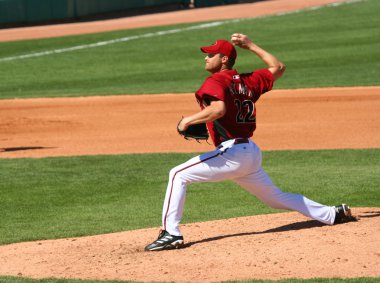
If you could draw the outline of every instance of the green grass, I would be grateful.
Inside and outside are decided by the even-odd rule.
[[[236,281],[228,281],[226,282],[233,283],[237,282],[242,283],[274,283],[272,282],[279,283],[343,283],[341,282],[348,283],[373,283],[378,282],[379,278],[353,278],[349,279],[329,278],[330,279],[324,278],[316,278],[314,279],[285,279],[276,281],[266,280],[258,280]]]
[[[380,67],[380,42],[378,38],[380,19],[377,14],[380,9],[380,1],[368,0],[332,7],[326,7],[316,10],[308,10],[298,13],[245,20],[205,29],[194,30],[157,37],[143,38],[105,46],[66,53],[0,63],[0,75],[2,79],[0,86],[0,98],[14,98],[126,94],[180,92],[194,92],[208,74],[204,70],[203,56],[198,46],[210,44],[217,38],[229,38],[231,33],[238,31],[249,35],[260,45],[280,58],[288,67],[285,75],[277,84],[276,88],[294,88],[336,86],[379,85]],[[160,31],[186,27],[191,25],[159,27],[49,39],[0,43],[0,58],[75,46]],[[264,66],[255,56],[246,51],[239,50],[237,69],[242,72],[247,72]]]
[[[217,38],[228,38],[232,32],[241,32],[249,35],[260,45],[280,58],[288,66],[285,76],[276,84],[276,88],[292,88],[336,86],[379,85],[380,45],[378,38],[380,1],[369,0],[286,15],[246,20],[201,30],[195,30],[158,37],[147,38],[79,51],[0,63],[0,99],[16,98],[181,92],[194,92],[208,74],[203,69],[203,56],[198,46],[212,43]],[[168,171],[195,154],[147,154],[141,155],[67,157],[35,159],[0,159],[0,244],[100,234],[149,227],[160,226],[162,204],[166,187]],[[303,194],[319,202],[334,205],[343,201],[353,206],[379,206],[380,162],[380,149],[362,150],[282,151],[264,152],[264,167],[277,185],[285,191]],[[189,186],[183,223],[221,219],[233,217],[279,212],[268,207],[231,182],[195,184]],[[0,43],[0,58],[63,48],[184,27],[193,25],[178,25],[39,40]],[[294,279],[274,281],[263,280],[233,281],[228,282],[276,283],[379,283],[380,278],[322,279],[305,280]],[[0,283],[113,283],[130,281],[108,281],[53,279],[31,279],[1,276]],[[264,66],[257,58],[245,51],[239,50],[237,70],[247,72]]]
[[[234,282],[241,283],[375,283],[379,282],[379,278],[367,278],[361,277],[363,278],[343,279],[333,278],[329,279],[325,278],[307,279],[288,279],[273,281],[275,280],[259,280],[237,281],[224,281],[230,283],[236,283]],[[0,277],[0,283],[119,283],[136,282],[134,281],[112,281],[82,280],[58,279],[30,279],[18,277]]]
[[[24,241],[90,235],[129,230],[147,227],[157,227],[161,225],[161,211],[169,170],[173,167],[189,159],[194,154],[135,154],[137,155],[68,157],[33,159],[0,159],[0,216],[0,244]],[[378,206],[380,202],[378,185],[380,181],[380,148],[367,150],[277,151],[264,153],[264,167],[277,185],[285,191],[303,194],[319,202],[331,205],[346,202],[353,206]],[[217,183],[192,184],[188,189],[185,213],[183,223],[221,219],[233,217],[279,212],[268,207],[230,181]]]

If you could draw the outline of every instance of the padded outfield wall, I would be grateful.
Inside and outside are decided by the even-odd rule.
[[[0,0],[0,26],[21,25],[29,25],[44,22],[73,21],[93,16],[101,16],[108,13],[119,12],[126,12],[139,9],[161,7],[172,5],[178,5],[178,7],[188,7],[192,5],[195,7],[202,7],[218,5],[238,3],[240,0]]]
[[[42,22],[67,21],[79,19],[92,16],[102,15],[107,13],[129,11],[138,9],[151,8],[171,5],[186,6],[190,6],[190,0],[0,0],[0,25],[4,26],[13,24],[26,25]]]

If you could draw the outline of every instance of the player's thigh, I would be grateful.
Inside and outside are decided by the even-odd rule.
[[[224,157],[221,151],[216,150],[195,157],[180,165],[172,169],[170,173],[170,178],[179,178],[185,182],[209,182],[218,181],[235,178],[237,176],[236,169],[239,165],[239,164],[232,162]]]
[[[268,174],[260,167],[260,169],[253,173],[246,176],[234,179],[234,181],[242,187],[247,191],[254,195],[262,201],[268,204],[272,205],[277,204],[277,200],[284,194],[279,188],[275,186]]]

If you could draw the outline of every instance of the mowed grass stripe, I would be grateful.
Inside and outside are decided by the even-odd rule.
[[[34,240],[72,237],[107,233],[149,227],[157,227],[161,225],[161,217],[162,205],[167,184],[168,173],[171,168],[189,159],[195,154],[132,154],[134,155],[65,157],[34,159],[12,159],[0,160],[0,221],[0,244]],[[303,194],[319,202],[331,205],[346,202],[353,206],[363,207],[379,205],[378,185],[380,181],[380,164],[379,159],[380,149],[360,150],[282,151],[264,152],[264,167],[277,185],[285,191]],[[232,182],[193,184],[188,188],[186,207],[183,223],[203,221],[277,212],[263,204]]]
[[[288,88],[336,86],[378,85],[380,58],[380,45],[377,34],[380,27],[380,20],[376,13],[380,8],[380,1],[369,0],[337,6],[333,6],[292,14],[247,20],[209,28],[202,30],[193,30],[151,38],[144,38],[101,47],[35,58],[0,63],[0,73],[2,80],[0,87],[0,98],[76,96],[151,93],[178,93],[195,91],[207,74],[204,70],[203,54],[199,51],[199,46],[212,43],[216,38],[228,38],[232,33],[237,31],[248,34],[260,45],[278,56],[288,67],[286,74],[277,84],[276,88]],[[185,28],[192,25],[179,25],[175,26],[130,30],[98,34],[16,42],[5,42],[0,44],[0,58],[28,53],[37,52],[99,42],[178,28]],[[256,57],[246,51],[240,50],[236,67],[241,73],[265,66]]]

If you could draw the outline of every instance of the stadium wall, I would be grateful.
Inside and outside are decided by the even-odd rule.
[[[52,22],[73,21],[87,18],[93,16],[101,16],[108,13],[117,12],[139,10],[150,8],[168,6],[170,5],[180,7],[189,7],[191,0],[0,0],[0,26],[15,25],[28,25],[47,22],[52,23]]]
[[[173,7],[176,9],[194,7],[204,7],[228,4],[234,4],[248,1],[236,0],[0,0],[0,28],[16,26],[34,25],[44,23],[70,22],[74,21],[101,18],[110,18],[115,17],[116,13],[120,15],[125,16],[127,12],[136,13],[140,13],[166,7]],[[247,2],[263,1],[261,0],[252,0]]]

